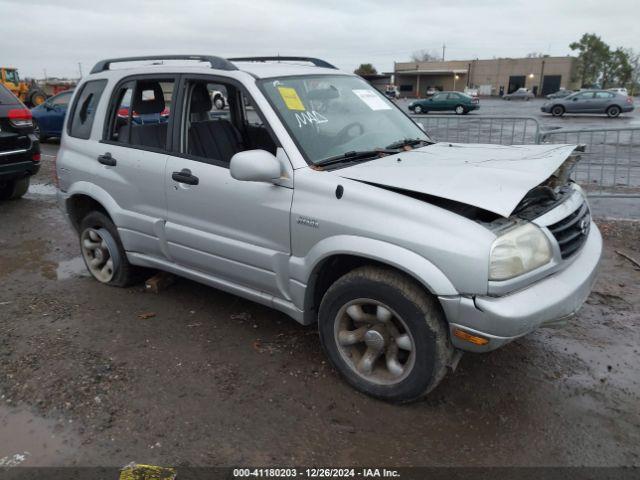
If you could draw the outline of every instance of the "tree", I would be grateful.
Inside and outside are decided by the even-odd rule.
[[[415,52],[411,56],[411,61],[416,62],[441,61],[442,58],[432,51],[428,51],[423,49]]]
[[[531,52],[526,55],[526,58],[543,58],[550,57],[548,56],[550,55],[539,52]]]
[[[365,63],[367,64],[362,64],[353,72],[356,74],[362,76],[371,75],[375,75],[378,73],[374,66],[369,63]]]
[[[631,49],[626,49],[626,52],[629,58],[629,62],[631,67],[631,77],[629,83],[630,88],[629,92],[632,96],[640,91],[640,54]]]
[[[631,82],[633,73],[633,67],[630,62],[630,58],[628,52],[621,48],[617,48],[616,50],[610,53],[610,54],[604,63],[604,68],[602,74],[602,88],[613,87],[623,87]]]
[[[579,51],[576,68],[576,77],[580,80],[581,86],[589,86],[600,80],[605,69],[605,65],[608,61],[611,54],[610,48],[601,38],[594,34],[585,33],[578,42],[574,42],[569,45],[570,49]]]

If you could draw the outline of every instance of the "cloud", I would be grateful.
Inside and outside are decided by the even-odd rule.
[[[520,0],[502,1],[453,0],[448,2],[430,2],[422,0],[365,0],[337,1],[240,0],[234,1],[183,0],[178,1],[158,0],[29,0],[26,7],[24,0],[0,0],[0,18],[12,20],[3,22],[3,64],[19,67],[23,76],[42,76],[45,68],[49,76],[77,76],[79,61],[85,73],[101,58],[148,54],[181,53],[232,55],[306,55],[324,58],[344,69],[352,70],[361,63],[372,63],[381,71],[392,70],[394,61],[407,60],[412,52],[421,49],[440,51],[444,42],[448,59],[489,58],[496,56],[523,56],[533,51],[559,55],[570,54],[568,44],[587,32],[596,32],[610,45],[639,49],[639,39],[635,33],[634,0],[620,0],[613,9],[591,0],[571,1],[541,0],[534,2]]]

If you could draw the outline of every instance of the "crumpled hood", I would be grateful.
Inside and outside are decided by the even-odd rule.
[[[399,189],[427,194],[472,205],[508,218],[527,192],[549,178],[574,150],[577,145],[522,145],[510,146],[479,144],[436,143],[432,145],[366,162],[330,172],[341,177]]]

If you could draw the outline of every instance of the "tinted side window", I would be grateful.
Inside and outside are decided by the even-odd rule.
[[[90,136],[92,125],[95,117],[95,113],[101,96],[107,83],[107,80],[90,81],[84,84],[80,93],[76,98],[73,109],[73,112],[68,132],[70,136],[87,140]]]
[[[607,92],[596,92],[595,95],[596,98],[607,99],[613,98],[615,96],[613,93]]]

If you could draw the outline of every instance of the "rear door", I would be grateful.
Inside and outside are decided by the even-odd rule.
[[[613,103],[614,98],[616,95],[611,92],[595,92],[594,97],[592,108],[593,113],[604,113],[607,107]]]
[[[279,297],[286,297],[286,289],[277,273],[284,271],[290,254],[290,212],[293,192],[291,188],[268,183],[237,181],[229,175],[229,161],[233,153],[243,149],[259,148],[266,149],[277,148],[276,139],[267,128],[259,111],[253,108],[250,98],[246,102],[240,86],[225,78],[201,76],[189,78],[185,76],[181,91],[180,107],[183,111],[178,134],[174,138],[175,151],[168,159],[166,172],[168,210],[166,232],[169,252],[173,261],[184,267]],[[210,101],[211,91],[225,91],[229,107],[219,111]]]
[[[116,222],[125,250],[166,258],[165,244],[161,240],[166,213],[165,172],[172,124],[171,101],[178,76],[164,74],[130,77],[118,83],[112,91],[106,115],[100,153],[96,159],[98,163],[95,182],[113,197],[121,210]],[[160,121],[149,124],[142,124],[136,119],[141,115],[158,116],[163,111],[169,114]]]

